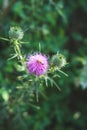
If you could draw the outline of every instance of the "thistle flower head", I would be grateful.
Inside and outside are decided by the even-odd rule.
[[[64,56],[62,54],[58,53],[57,54],[53,56],[51,62],[53,66],[58,66],[56,67],[61,68],[65,66],[66,64],[66,60]]]
[[[27,66],[29,73],[36,74],[34,75],[38,76],[42,75],[46,73],[48,68],[48,60],[46,56],[39,53],[37,53],[33,55],[30,55],[26,64],[27,64]]]
[[[21,40],[23,38],[24,34],[23,30],[19,27],[15,26],[17,27],[10,27],[9,33],[9,37],[10,39],[14,39]]]

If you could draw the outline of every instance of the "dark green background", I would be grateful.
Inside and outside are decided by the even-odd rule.
[[[21,26],[25,32],[23,41],[29,41],[30,43],[23,45],[22,50],[23,48],[23,54],[28,54],[32,52],[38,52],[38,43],[40,43],[42,48],[42,52],[50,57],[58,51],[65,55],[66,59],[69,64],[63,69],[69,76],[68,78],[62,75],[61,74],[61,78],[56,80],[60,87],[62,91],[60,92],[57,91],[56,87],[50,87],[50,83],[48,88],[44,86],[43,92],[44,96],[40,95],[38,104],[34,98],[34,105],[40,106],[40,110],[35,109],[28,104],[28,96],[25,101],[19,101],[20,94],[16,92],[15,88],[18,83],[17,76],[21,73],[17,71],[16,64],[17,60],[15,59],[10,61],[6,60],[11,56],[11,53],[13,53],[13,49],[9,43],[0,39],[0,130],[87,130],[87,88],[86,90],[87,84],[87,69],[83,69],[87,66],[81,61],[87,61],[87,51],[87,0],[53,0],[53,2],[50,0],[15,0],[9,7],[2,16],[3,6],[3,0],[0,3],[0,37],[8,37],[8,33],[9,27],[14,25]],[[9,103],[7,103],[5,97],[6,95],[9,96]],[[9,4],[13,0],[9,0]],[[15,101],[11,100],[15,98]],[[84,83],[81,85],[82,81]],[[85,83],[85,90],[84,88]]]

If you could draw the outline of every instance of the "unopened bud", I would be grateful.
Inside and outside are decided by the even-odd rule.
[[[61,54],[57,53],[59,54],[54,55],[52,58],[51,62],[53,66],[58,66],[56,67],[61,68],[65,66],[66,65],[66,61],[65,57]]]
[[[12,39],[21,40],[23,38],[24,34],[23,30],[19,27],[11,27],[9,31],[9,38]]]

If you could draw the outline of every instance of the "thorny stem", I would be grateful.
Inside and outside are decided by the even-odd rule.
[[[18,58],[23,66],[25,66],[25,61],[24,56],[23,58],[19,45],[19,43],[16,39],[14,42],[15,46],[14,47],[16,53],[18,57]]]

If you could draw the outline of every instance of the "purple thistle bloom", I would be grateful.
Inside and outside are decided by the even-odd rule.
[[[46,56],[38,53],[37,53],[33,55],[30,55],[27,62],[27,67],[29,72],[34,74],[38,76],[45,74],[48,68],[48,60]]]

